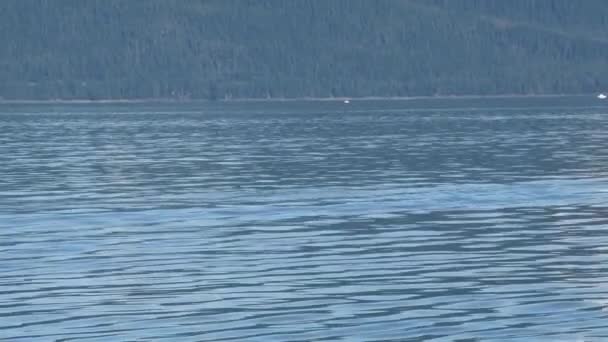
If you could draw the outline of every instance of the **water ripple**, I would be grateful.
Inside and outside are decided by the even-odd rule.
[[[111,107],[48,108],[32,106],[4,109],[0,115],[0,301],[0,341],[114,341],[118,340],[219,341],[597,341],[608,339],[608,253],[608,175],[604,170],[608,162],[608,117],[594,108],[536,108],[465,110],[336,109],[332,103],[305,110],[291,104],[251,110],[199,104],[171,110],[142,104]]]

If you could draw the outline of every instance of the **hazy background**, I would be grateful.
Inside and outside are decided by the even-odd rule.
[[[171,0],[131,1],[124,0],[2,0],[0,6],[0,99],[109,99],[158,98],[196,99],[358,96],[386,96],[591,93],[608,88],[606,61],[608,54],[608,7],[604,1],[538,0],[321,0],[238,0],[185,1]]]

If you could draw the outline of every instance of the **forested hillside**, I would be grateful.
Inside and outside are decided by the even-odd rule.
[[[608,2],[602,0],[1,0],[0,5],[0,98],[7,99],[109,99],[141,98],[216,99],[249,97],[410,96],[427,95],[589,93],[608,89]]]

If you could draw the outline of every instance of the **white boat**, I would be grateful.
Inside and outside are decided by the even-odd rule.
[[[601,93],[598,95],[597,96],[598,99],[603,99],[601,100],[608,98],[608,96],[602,93]]]

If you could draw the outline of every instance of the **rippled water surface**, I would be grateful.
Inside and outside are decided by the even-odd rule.
[[[8,341],[573,341],[608,341],[608,107],[593,99],[533,99],[362,102],[183,104],[0,105],[0,339]]]

